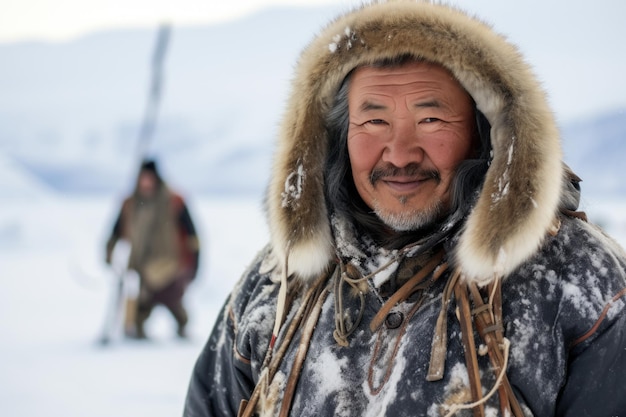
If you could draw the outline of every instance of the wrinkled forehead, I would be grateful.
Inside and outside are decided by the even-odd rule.
[[[345,84],[347,88],[348,108],[350,113],[363,111],[400,109],[396,105],[402,103],[416,111],[427,107],[436,108],[451,114],[463,114],[468,115],[475,110],[474,102],[470,95],[461,85],[448,69],[440,65],[420,60],[411,60],[392,64],[386,63],[382,65],[361,65],[351,72],[349,82]]]
[[[380,89],[401,92],[410,87],[417,88],[431,88],[440,89],[458,97],[473,101],[471,96],[449,70],[441,65],[421,60],[405,60],[398,62],[383,62],[359,66],[350,73],[350,88],[374,92]]]

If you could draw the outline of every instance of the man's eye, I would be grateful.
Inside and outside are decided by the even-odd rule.
[[[429,117],[421,120],[420,123],[431,123],[440,121],[442,120],[434,117]]]
[[[386,122],[384,120],[380,119],[373,119],[366,122],[366,123],[378,125],[379,124],[385,124]]]

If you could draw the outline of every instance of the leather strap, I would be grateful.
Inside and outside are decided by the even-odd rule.
[[[494,283],[490,284],[487,288],[489,292],[489,298],[487,303],[484,302],[482,294],[475,283],[469,286],[475,310],[481,310],[474,317],[473,321],[480,336],[486,345],[488,354],[496,376],[500,374],[505,363],[505,359],[502,352],[502,348],[504,339],[502,320],[502,309],[501,282],[498,278]],[[501,384],[498,390],[502,415],[511,415],[517,417],[524,417],[524,414],[505,373]],[[489,307],[484,310],[484,306]]]
[[[477,402],[482,400],[482,388],[479,371],[475,344],[471,313],[467,288],[467,285],[463,282],[459,282],[454,288],[457,301],[457,305],[459,309],[459,317],[462,333],[462,340],[464,348],[467,368],[473,402]],[[473,413],[474,417],[485,417],[485,412],[484,407],[481,402],[478,406],[473,408]]]
[[[237,417],[251,417],[255,415],[257,404],[262,393],[266,393],[293,339],[303,320],[307,317],[307,313],[310,313],[311,303],[316,301],[320,294],[320,290],[334,272],[332,271],[328,274],[324,274],[308,289],[303,298],[300,306],[291,321],[283,336],[277,341],[277,345],[271,345],[268,349],[262,366],[260,376],[249,400],[241,400]]]

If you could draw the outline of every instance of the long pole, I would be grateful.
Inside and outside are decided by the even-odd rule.
[[[137,155],[140,162],[145,157],[154,135],[157,121],[158,113],[162,90],[163,78],[163,65],[166,54],[170,36],[170,26],[167,24],[162,24],[159,30],[151,64],[152,71],[152,78],[147,103],[145,110],[143,121],[139,134],[137,146]]]

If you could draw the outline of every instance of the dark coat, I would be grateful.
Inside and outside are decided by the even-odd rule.
[[[578,219],[564,218],[559,233],[547,240],[540,251],[505,280],[502,289],[505,335],[510,341],[508,377],[527,416],[597,417],[621,415],[626,409],[626,258],[619,247],[594,227]],[[370,330],[369,322],[387,297],[370,282],[363,320],[350,340],[350,348],[339,346],[332,336],[335,326],[333,293],[329,294],[315,330],[293,401],[292,416],[443,416],[441,405],[462,397],[467,388],[467,378],[458,322],[453,308],[448,311],[449,342],[444,380],[426,382],[432,337],[440,306],[443,286],[448,273],[426,291],[422,305],[412,316],[403,330],[391,317],[377,333]],[[241,400],[249,398],[256,383],[271,335],[279,286],[268,273],[258,272],[268,254],[264,251],[238,285],[219,317],[213,332],[195,367],[185,407],[186,417],[235,416]],[[490,389],[495,381],[486,357],[480,357],[483,387]],[[290,372],[297,339],[290,348],[279,372],[279,380]],[[392,311],[406,317],[415,299],[395,307]],[[499,410],[497,394],[487,404],[486,410]],[[344,308],[357,310],[356,298]],[[265,398],[267,402],[280,404],[280,400]],[[463,411],[456,416],[471,415],[471,411]],[[377,342],[384,348],[375,354]]]
[[[172,270],[172,277],[165,277],[165,283],[170,284],[175,281],[184,281],[185,285],[195,278],[199,265],[200,245],[195,226],[183,197],[162,185],[162,191],[167,201],[157,220],[162,223],[171,223],[173,232],[172,237],[173,241],[169,243],[173,251],[174,263]],[[109,262],[114,246],[121,238],[130,242],[140,241],[149,248],[131,248],[128,268],[137,270],[143,279],[144,268],[147,260],[158,260],[162,253],[150,253],[150,248],[157,245],[152,241],[156,236],[148,235],[135,239],[131,236],[133,228],[132,222],[137,218],[136,213],[144,204],[136,193],[125,199],[117,217],[106,245],[106,257]],[[136,252],[147,253],[146,259],[139,260],[132,254]]]

